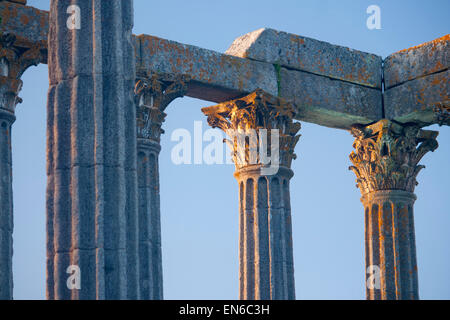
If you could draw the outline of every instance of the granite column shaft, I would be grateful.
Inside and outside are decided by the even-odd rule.
[[[47,118],[47,299],[139,299],[138,269],[137,212],[138,195],[137,190],[136,117],[133,98],[133,90],[135,78],[135,58],[131,32],[133,24],[133,0],[128,0],[70,0],[52,0],[50,6],[48,57],[50,86],[48,95]],[[77,287],[77,276],[81,283]]]

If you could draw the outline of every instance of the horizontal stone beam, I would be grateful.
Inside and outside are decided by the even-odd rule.
[[[448,70],[450,62],[450,58],[449,54],[450,50],[450,34],[434,40],[417,46],[394,53],[387,57],[384,61],[384,69],[385,89],[389,89],[393,87],[418,78]]]
[[[191,76],[187,95],[208,101],[221,102],[244,96],[259,88],[270,94],[279,96],[294,102],[298,108],[298,120],[336,128],[348,129],[354,123],[366,124],[383,118],[381,83],[381,57],[312,39],[270,29],[261,29],[236,39],[226,54],[146,35],[134,36],[137,69],[149,72]],[[435,113],[437,106],[448,113],[448,35],[434,41],[393,54],[384,61],[385,92],[384,97],[384,117],[402,122],[412,121],[426,124],[440,122],[442,113]],[[48,31],[48,12],[17,3],[0,1],[1,24],[0,31],[14,34],[16,38],[15,46],[29,48],[35,43],[46,39]],[[46,58],[41,62],[46,63]]]
[[[385,115],[386,118],[395,120],[402,123],[411,122],[415,122],[425,126],[436,123],[445,124],[450,125],[448,117],[450,105],[449,92],[449,81],[450,73],[448,69],[445,71],[421,77],[415,79],[393,87],[385,91],[384,95]],[[447,119],[441,119],[442,112]]]
[[[13,34],[16,38],[13,46],[20,48],[29,49],[35,44],[42,41],[47,41],[49,25],[49,15],[47,11],[41,10],[25,5],[26,1],[19,1],[19,0],[12,2],[0,0],[0,15],[1,19],[0,26],[0,33],[8,33]],[[46,60],[41,62],[46,64]]]
[[[188,75],[192,78],[187,94],[189,96],[213,102],[223,102],[253,91],[259,88],[273,95],[277,95],[277,80],[276,71],[273,65],[239,58],[209,50],[147,35],[136,36],[140,44],[140,64],[136,70],[144,70],[148,72],[180,74]]]
[[[235,56],[279,65],[288,68],[311,73],[331,78],[361,85],[380,89],[382,78],[382,58],[376,55],[364,52],[297,35],[271,29],[264,28],[244,35],[236,39],[226,53]]]
[[[348,129],[354,123],[370,123],[382,117],[382,98],[380,89],[374,88],[311,73],[302,71],[289,69],[266,62],[237,57],[146,35],[141,35],[137,37],[140,54],[140,63],[139,68],[147,72],[185,74],[191,77],[187,96],[215,102],[222,102],[241,97],[259,88],[270,94],[295,102],[299,110],[298,120],[311,122],[330,127]]]
[[[348,129],[354,124],[358,123],[363,124],[367,124],[382,118],[382,94],[381,90],[357,85],[344,81],[336,80],[314,74],[283,68],[280,69],[280,97],[293,101],[298,109],[296,119],[334,128]]]
[[[449,71],[450,59],[449,55],[450,43],[450,34],[430,42],[395,53],[386,58],[384,62],[385,92],[384,97],[385,117],[401,122],[416,122],[425,125],[436,123],[449,125],[449,112],[450,106],[449,91]]]

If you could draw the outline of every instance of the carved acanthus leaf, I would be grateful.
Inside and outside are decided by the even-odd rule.
[[[419,126],[412,124],[403,125],[387,120],[382,120],[372,125],[366,126],[355,125],[350,131],[356,139],[353,145],[355,149],[350,155],[350,159],[353,164],[350,168],[355,174],[357,178],[357,185],[360,189],[362,194],[382,190],[402,190],[412,192],[417,184],[416,178],[419,172],[424,166],[417,164],[427,152],[435,150],[438,146],[436,139],[438,132],[427,130],[422,130]]]
[[[175,99],[179,97],[183,97],[187,91],[187,86],[190,78],[187,76],[176,76],[169,74],[147,74],[139,71],[136,82],[135,89],[135,102],[137,114],[137,133],[139,138],[149,139],[160,142],[160,135],[165,131],[161,128],[166,116],[165,110],[170,103]]]
[[[259,141],[262,137],[262,135],[267,136],[267,150],[271,149],[272,134],[271,129],[277,130],[279,134],[279,164],[290,168],[292,160],[297,158],[294,151],[296,145],[301,135],[296,135],[301,128],[301,124],[293,121],[296,113],[295,107],[290,103],[281,98],[275,97],[259,89],[245,97],[222,103],[212,107],[203,108],[202,111],[208,118],[208,124],[214,128],[221,128],[231,139],[226,141],[233,151],[232,156],[237,168],[245,167],[250,164],[254,164],[249,158],[249,149],[256,148],[250,141],[243,147],[238,145],[238,140],[235,136],[248,136],[255,135],[255,141]],[[257,158],[255,163],[260,163],[259,153]]]

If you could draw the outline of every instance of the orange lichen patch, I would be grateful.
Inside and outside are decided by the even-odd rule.
[[[0,2],[0,14],[2,18],[1,28],[0,31],[12,33],[16,36],[15,46],[26,48],[32,47],[36,41],[45,40],[47,39],[48,29],[48,12],[19,4],[10,2]]]
[[[448,79],[445,77],[436,77],[431,83],[431,85],[441,85],[447,83]]]
[[[445,68],[440,61],[437,61],[437,62],[433,68],[431,69],[430,70],[431,73],[437,72],[443,70]]]
[[[290,41],[291,41],[298,44],[299,45],[303,45],[305,42],[306,41],[302,38],[294,36],[292,36],[290,37]]]
[[[21,23],[24,23],[22,24],[27,25],[29,23],[30,19],[30,17],[26,15],[21,15],[20,19]]]
[[[425,46],[432,45],[432,51],[436,50],[436,46],[441,43],[446,42],[450,40],[450,34],[448,34],[444,36],[428,42],[412,47],[395,52],[396,53],[407,53],[410,51],[416,50],[420,48]]]
[[[40,16],[40,21],[39,25],[42,31],[43,33],[44,31],[44,29],[47,25],[47,29],[48,27],[49,13],[44,11],[43,11],[41,15]]]

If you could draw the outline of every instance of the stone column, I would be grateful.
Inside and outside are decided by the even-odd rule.
[[[29,66],[38,64],[43,58],[45,47],[43,43],[38,43],[28,49],[14,47],[15,37],[9,34],[2,34],[0,37],[0,300],[12,299],[13,295],[12,257],[13,251],[12,243],[13,223],[12,168],[11,139],[11,133],[12,125],[15,120],[15,111],[16,105],[22,101],[18,96],[22,86],[22,82],[20,78],[23,73]]]
[[[295,290],[289,181],[292,177],[291,162],[296,158],[294,150],[299,138],[300,123],[294,123],[295,109],[291,104],[281,99],[267,94],[260,89],[243,98],[202,109],[208,117],[208,123],[213,127],[221,128],[231,139],[227,141],[233,153],[233,158],[236,168],[235,176],[239,186],[239,278],[240,284],[239,297],[246,300],[273,299],[282,300],[295,299]]]
[[[133,14],[133,0],[52,0],[50,5],[49,56],[49,78],[47,140],[48,157],[47,216],[47,299],[139,299],[138,258],[136,121],[133,91],[135,80],[135,58],[132,40]]]
[[[137,114],[137,139],[139,206],[139,275],[141,300],[163,300],[163,285],[160,214],[159,179],[159,168],[158,159],[161,148],[160,137],[163,132],[162,125],[166,117],[165,110],[174,99],[184,96],[187,90],[187,77],[177,77],[167,74],[150,74],[140,73],[137,78],[135,89],[135,102]]]
[[[422,157],[429,151],[434,151],[438,146],[436,139],[438,132],[426,130],[421,130],[419,126],[412,124],[402,124],[383,119],[374,124],[366,126],[355,125],[351,131],[356,138],[354,145],[355,151],[351,153],[350,159],[353,164],[350,168],[357,176],[357,185],[363,194],[361,199],[365,210],[365,241],[366,263],[366,298],[372,300],[382,300],[419,299],[415,240],[413,207],[416,197],[413,192],[417,183],[416,178],[419,172],[424,166],[418,164]]]

